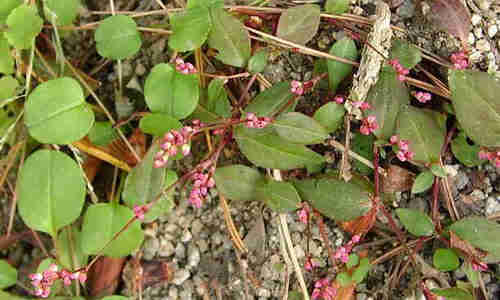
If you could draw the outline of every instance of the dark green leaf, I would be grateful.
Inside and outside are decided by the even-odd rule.
[[[455,109],[457,118],[468,137],[480,145],[490,147],[495,147],[500,146],[500,99],[498,96],[500,93],[500,82],[492,76],[484,72],[474,71],[449,69],[449,83],[452,94],[452,102]]]
[[[328,60],[327,63],[328,68],[329,80],[330,89],[331,93],[335,94],[338,87],[341,82],[348,76],[352,73],[353,66],[349,64],[344,63],[333,60]],[[348,59],[352,60],[356,60],[358,57],[358,51],[355,44],[353,40],[347,37],[344,37],[333,44],[330,50],[329,54]]]
[[[299,112],[289,112],[281,115],[272,123],[272,127],[275,128],[279,136],[288,141],[299,144],[312,144],[319,143],[328,138],[328,131],[317,121]]]
[[[467,140],[466,134],[462,131],[457,135],[457,137],[452,140],[451,144],[451,148],[454,155],[461,163],[468,167],[474,167],[480,165],[486,161],[479,159],[479,154],[480,148],[477,144],[470,145]]]
[[[463,289],[452,287],[453,288],[437,289],[432,289],[431,292],[436,295],[439,296],[445,297],[446,300],[474,300],[474,297],[467,291]]]
[[[447,176],[447,174],[444,168],[441,167],[439,163],[433,163],[430,167],[431,172],[437,177],[443,178]]]
[[[367,213],[371,209],[372,205],[369,193],[365,188],[352,182],[346,182],[335,179],[308,179],[295,182],[293,182],[303,200],[311,203],[313,207],[326,216],[337,221],[347,221],[352,220]]]
[[[216,58],[222,61],[223,63],[237,67],[244,67],[251,55],[250,42],[250,38],[247,31],[239,20],[229,14],[222,8],[210,9],[211,18],[213,26],[208,38],[208,42],[211,47],[217,49],[219,52]]]
[[[286,182],[282,182],[270,180],[271,181],[260,181],[257,185],[258,196],[259,200],[263,200],[272,210],[278,213],[287,213],[296,210],[300,205],[301,200],[294,186],[290,183]]]
[[[212,25],[208,8],[203,6],[198,6],[189,8],[181,12],[172,15],[170,21],[173,33],[169,37],[169,46],[176,51],[182,52],[194,50],[201,47],[208,37]]]
[[[401,65],[407,69],[411,69],[415,67],[421,60],[421,53],[419,49],[415,46],[404,40],[397,39],[392,42],[392,46],[390,54],[390,59],[398,59]]]
[[[140,226],[140,222],[135,221],[113,241],[105,249],[101,254],[100,250],[112,240],[113,236],[123,228],[134,216],[133,211],[127,207],[112,203],[98,203],[90,206],[87,210],[84,217],[82,228],[82,241],[84,253],[91,255],[100,254],[113,257],[122,257],[128,255],[138,248],[144,239],[144,235]]]
[[[392,68],[387,66],[381,69],[378,81],[370,90],[367,96],[367,102],[371,105],[371,109],[366,111],[365,115],[375,115],[379,127],[374,133],[379,139],[388,140],[394,134],[397,118],[403,106],[409,104],[410,100],[410,94],[407,85],[396,79],[396,74]]]
[[[235,131],[235,138],[242,152],[251,162],[260,167],[287,170],[297,168],[316,166],[324,162],[324,158],[320,155],[310,150],[303,145],[293,144],[281,138],[269,128],[261,129],[251,129],[240,126]]]
[[[204,106],[210,111],[222,117],[227,118],[231,118],[231,105],[229,101],[228,95],[224,87],[226,81],[222,79],[215,79],[210,82],[208,89],[208,96],[207,101]]]
[[[327,0],[325,6],[325,11],[330,14],[342,14],[348,12],[350,4],[350,0]]]
[[[281,82],[262,92],[256,96],[246,108],[244,111],[246,113],[251,112],[256,114],[257,116],[262,117],[266,116],[270,117],[280,111],[288,101],[290,101],[293,95],[290,89],[290,82]]]
[[[433,263],[435,267],[439,270],[444,272],[456,270],[459,266],[460,264],[459,259],[456,253],[451,249],[440,248],[435,250],[433,257]]]
[[[2,25],[6,22],[7,18],[11,12],[13,10],[17,7],[23,3],[23,0],[4,0],[0,2],[0,25]]]
[[[317,121],[323,126],[330,132],[334,132],[340,127],[343,122],[344,116],[346,111],[343,105],[332,102],[328,102],[319,108],[314,114],[313,118]]]
[[[69,226],[63,230],[58,234],[57,249],[59,257],[58,257],[60,262],[63,267],[69,270],[76,270],[86,266],[87,264],[88,256],[83,253],[83,249],[81,232],[74,227],[76,226]]]
[[[9,287],[13,285],[17,282],[17,270],[13,267],[6,261],[4,260],[0,260],[0,289],[4,289]]]
[[[0,73],[9,74],[15,73],[14,72],[14,59],[11,54],[11,50],[8,42],[6,38],[2,35],[0,35]]]
[[[76,18],[78,13],[78,9],[80,8],[80,0],[66,0],[62,1],[58,0],[44,0],[44,7],[46,12],[46,16],[51,22],[52,18],[52,12],[56,17],[56,24],[60,26],[64,26],[72,24]]]
[[[267,64],[269,53],[267,49],[260,49],[249,59],[248,66],[247,68],[249,72],[253,74],[262,72],[265,68]]]
[[[354,132],[353,137],[351,141],[351,149],[358,154],[367,159],[371,161],[373,160],[373,145],[375,141],[375,137],[372,135],[364,135],[358,132]],[[372,174],[373,170],[364,164],[357,160],[354,160],[352,163],[353,168],[359,173],[363,175],[367,175]]]
[[[193,74],[182,74],[176,71],[171,65],[162,63],[155,66],[147,78],[145,84],[144,92],[146,99],[146,103],[152,112],[159,112],[168,114],[176,119],[181,119],[190,115],[195,109],[199,100],[198,78]]]
[[[101,121],[99,122],[95,122],[93,127],[91,129],[88,134],[89,139],[94,145],[99,146],[106,146],[111,143],[114,139],[119,138],[115,130],[112,125],[109,121]]]
[[[429,171],[424,171],[419,174],[416,178],[413,184],[411,193],[412,192],[413,194],[420,193],[421,193],[429,189],[432,185],[434,181],[434,175]]]
[[[19,212],[24,222],[32,229],[42,231],[55,236],[58,230],[63,227],[70,224],[79,217],[83,207],[85,196],[85,183],[82,172],[75,161],[65,154],[60,152],[49,150],[39,150],[28,157],[23,166],[19,175],[18,190],[18,204]]]
[[[352,279],[350,275],[346,272],[342,272],[338,274],[336,278],[336,281],[343,287],[350,285],[352,283]]]
[[[167,114],[161,113],[153,113],[145,116],[141,119],[139,126],[142,131],[149,134],[156,136],[161,136],[169,131],[174,129],[178,129],[182,128],[182,124],[176,119]]]
[[[4,33],[10,44],[19,50],[27,49],[31,48],[34,38],[41,32],[43,21],[38,14],[36,8],[24,4],[14,9],[9,15],[6,22],[8,27],[7,31]]]
[[[460,220],[451,225],[449,229],[458,235],[458,237],[483,250],[489,252],[489,255],[496,257],[500,257],[500,239],[498,238],[500,235],[500,225],[493,221],[478,217],[469,217]]]
[[[94,37],[99,55],[107,58],[116,59],[114,60],[129,58],[136,54],[139,50],[142,43],[140,34],[137,28],[137,24],[135,22],[130,16],[122,15],[114,15],[107,18],[100,22],[99,27],[96,29]]]
[[[256,186],[260,181],[264,181],[264,177],[255,169],[242,165],[231,165],[216,169],[214,176],[217,188],[220,193],[229,199],[237,201],[251,201],[256,200]]]
[[[403,225],[409,232],[418,237],[432,235],[434,232],[434,226],[430,218],[425,214],[419,211],[412,209],[400,208],[396,209],[396,213],[400,220]]]
[[[281,14],[278,25],[276,34],[279,38],[299,44],[305,45],[309,41],[315,36],[318,30],[320,21],[320,8],[318,5],[308,4],[306,5],[296,6],[287,9]]]
[[[358,284],[362,282],[370,270],[372,266],[370,263],[369,259],[365,257],[366,258],[362,258],[360,262],[358,267],[356,268],[352,274],[352,279]]]

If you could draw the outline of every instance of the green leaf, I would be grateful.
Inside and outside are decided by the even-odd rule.
[[[269,56],[269,52],[266,48],[258,50],[249,60],[247,68],[249,72],[253,74],[262,72],[265,68],[267,65],[267,61]]]
[[[358,132],[354,132],[351,141],[351,147],[353,151],[365,158],[371,161],[373,160],[373,145],[375,141],[375,137],[372,135],[364,135]],[[364,164],[357,160],[354,160],[352,163],[353,168],[359,173],[363,175],[370,175],[374,171]]]
[[[19,212],[24,222],[32,229],[45,232],[54,236],[60,228],[70,224],[79,217],[82,210],[86,193],[85,190],[85,183],[82,172],[75,161],[65,154],[60,152],[49,150],[39,150],[28,157],[23,166],[20,173],[18,185],[18,204]]]
[[[137,28],[137,24],[135,22],[130,16],[122,15],[114,15],[107,18],[100,22],[99,27],[96,29],[94,37],[98,53],[103,57],[107,58],[116,59],[114,60],[129,58],[136,54],[140,49],[142,43],[140,34]]]
[[[10,44],[19,50],[27,49],[31,48],[33,41],[37,35],[41,32],[43,21],[38,14],[36,8],[24,4],[12,10],[7,19],[7,24],[8,28],[4,33]]]
[[[66,77],[56,79],[47,81],[37,86],[29,96],[25,106],[26,115],[25,120],[25,124],[28,128],[30,135],[40,142],[44,143],[59,144],[68,144],[78,140],[85,136],[90,130],[94,122],[94,114],[90,107],[85,103],[82,88],[74,79]]]
[[[415,46],[403,40],[397,39],[393,40],[390,55],[390,59],[398,59],[400,63],[403,67],[407,69],[411,69],[415,67],[421,60],[421,51]]]
[[[15,105],[11,104],[9,105],[8,105],[2,109],[0,109],[0,136],[4,136],[4,135],[10,127],[15,121],[17,117],[18,113],[16,109]]]
[[[249,34],[240,21],[226,12],[224,9],[220,8],[210,9],[211,18],[213,26],[208,38],[209,46],[218,50],[216,58],[229,65],[237,67],[244,67],[251,55],[250,40]]]
[[[362,282],[370,270],[372,266],[370,263],[369,259],[365,257],[366,258],[361,259],[361,260],[358,267],[356,268],[352,274],[352,280],[359,284],[360,283]]]
[[[456,253],[452,249],[444,248],[440,248],[435,250],[433,257],[433,263],[435,267],[436,268],[441,271],[446,272],[456,270],[460,265],[459,259]]]
[[[288,101],[290,101],[293,95],[290,89],[290,82],[280,82],[272,87],[258,94],[252,101],[245,109],[244,112],[247,113],[251,112],[255,114],[260,117],[270,117],[280,111]]]
[[[114,295],[110,296],[108,296],[101,299],[102,300],[127,300],[131,299],[129,297]]]
[[[434,175],[429,171],[424,171],[419,174],[416,178],[413,184],[411,192],[414,194],[419,193],[421,193],[429,189],[432,185],[434,181]]]
[[[358,265],[359,263],[359,256],[353,253],[354,254],[350,254],[349,257],[347,264],[346,262],[346,267],[349,269],[354,267]]]
[[[23,2],[23,0],[4,0],[0,2],[0,25],[3,25],[6,21],[9,15],[16,7],[20,6]]]
[[[338,274],[336,278],[336,281],[343,287],[349,286],[352,282],[352,279],[350,275],[346,272],[342,272]]]
[[[326,216],[337,221],[347,221],[352,220],[367,213],[371,209],[372,205],[369,191],[359,185],[352,182],[346,182],[331,178],[329,179],[309,179],[293,182],[303,200],[311,203],[313,207]]]
[[[0,260],[0,289],[4,289],[9,287],[13,285],[17,282],[17,270],[13,267],[5,260]]]
[[[274,211],[278,213],[286,213],[291,212],[295,210],[300,207],[301,200],[297,191],[291,183],[271,180],[269,181],[261,181],[257,183],[257,189],[258,199],[263,201]]]
[[[210,111],[216,114],[225,118],[231,118],[231,105],[229,101],[228,95],[224,87],[226,81],[218,78],[211,81],[208,87],[208,94],[207,101],[205,107]]]
[[[112,125],[109,121],[101,121],[93,123],[94,125],[91,129],[88,134],[89,139],[94,145],[99,146],[106,146],[118,137],[116,132]]]
[[[440,153],[444,140],[446,132],[443,124],[438,120],[439,113],[433,111],[406,106],[407,107],[403,107],[398,117],[397,126],[397,132],[402,140],[406,140],[410,141],[409,149],[415,153],[413,160],[417,162],[426,163],[430,163],[439,161]]]
[[[9,74],[10,74],[14,73],[14,59],[11,54],[10,52],[11,52],[10,46],[7,40],[4,36],[0,34],[0,73]]]
[[[348,12],[350,4],[350,0],[327,0],[326,4],[325,5],[325,11],[330,14],[342,14]]]
[[[498,96],[500,93],[500,82],[492,76],[484,72],[464,70],[458,70],[450,69],[449,74],[449,83],[452,94],[451,99],[456,112],[457,119],[467,135],[475,142],[480,145],[488,147],[495,147],[500,146],[500,99]]]
[[[86,254],[93,255],[100,253],[100,251],[113,237],[119,231],[134,217],[133,211],[127,207],[113,203],[100,203],[89,206],[84,216],[82,228],[82,237],[83,249]],[[134,250],[138,248],[144,239],[144,235],[141,229],[140,222],[135,221],[113,241],[105,249],[102,254],[106,256],[116,257],[121,257],[131,254]]]
[[[172,15],[170,18],[171,27],[173,32],[169,37],[168,43],[171,48],[177,51],[182,52],[194,50],[201,47],[207,39],[212,25],[208,8],[203,6],[198,6],[189,8],[181,12]]]
[[[195,109],[199,100],[199,95],[198,80],[195,74],[182,74],[178,72],[169,64],[161,64],[155,65],[145,82],[144,92],[146,99],[146,103],[152,112],[160,112],[168,114],[176,119],[181,119],[190,115]]]
[[[500,225],[495,222],[479,217],[469,217],[460,220],[451,225],[449,229],[458,235],[458,237],[483,250],[489,252],[489,256],[500,257],[500,241],[498,238],[500,235]]]
[[[198,119],[202,122],[207,123],[213,123],[219,120],[221,117],[214,113],[210,111],[201,103],[199,103],[193,112],[189,117],[190,120]],[[200,102],[203,102],[203,99],[200,99]]]
[[[299,144],[314,144],[319,143],[328,138],[328,131],[317,121],[299,112],[288,112],[290,113],[283,114],[276,118],[272,124],[272,126],[277,132],[279,136],[288,141]]]
[[[314,37],[318,31],[320,20],[320,9],[319,5],[308,4],[287,8],[281,15],[279,21],[276,34],[279,38],[299,44],[304,45]]]
[[[463,164],[468,167],[474,167],[480,165],[486,161],[479,159],[479,153],[480,149],[479,145],[474,144],[470,145],[467,140],[466,134],[462,131],[457,135],[457,137],[452,140],[451,145],[451,149],[455,157]]]
[[[170,131],[176,129],[182,128],[182,124],[176,119],[167,114],[161,113],[153,113],[145,116],[140,120],[139,126],[141,130],[145,133],[150,134],[156,136],[161,136]]]
[[[433,163],[430,167],[431,172],[437,177],[443,178],[447,176],[446,170],[445,169],[441,167],[439,163]]]
[[[190,8],[202,6],[210,8],[222,8],[224,5],[224,0],[188,0],[186,8]]]
[[[126,178],[122,196],[125,205],[132,209],[137,205],[143,205],[151,202],[167,187],[174,183],[178,178],[175,172],[169,170],[166,172],[164,168],[153,168],[154,157],[160,149],[158,143],[154,143],[140,163],[133,168]],[[144,222],[149,223],[153,221],[160,216],[170,212],[174,205],[173,198],[173,189],[168,195],[162,196],[158,203],[152,207],[150,211],[145,214]]]
[[[403,225],[409,232],[418,237],[425,236],[431,236],[434,232],[434,226],[430,218],[425,214],[419,211],[413,209],[400,208],[396,209],[396,213],[400,220]]]
[[[390,67],[385,67],[381,70],[378,81],[370,90],[367,96],[367,101],[372,107],[364,113],[366,116],[371,115],[375,115],[379,128],[374,133],[379,139],[388,140],[394,134],[397,118],[403,106],[409,104],[410,100],[410,94],[406,85],[398,80],[397,80],[395,71]]]
[[[71,270],[77,270],[87,265],[88,256],[83,253],[83,249],[81,232],[77,230],[74,226],[71,226],[62,231],[58,236],[57,249],[58,257],[61,264],[64,268]]]
[[[227,198],[236,201],[251,201],[256,200],[256,187],[257,183],[264,180],[264,177],[255,169],[242,165],[231,165],[220,168],[217,168],[215,172],[214,177],[218,191]]]
[[[62,1],[58,0],[44,0],[44,6],[46,13],[47,19],[52,20],[52,13],[56,14],[56,24],[60,26],[64,26],[71,25],[76,18],[78,14],[78,10],[80,7],[80,0],[66,0]]]
[[[445,297],[446,300],[474,300],[474,298],[468,291],[455,287],[451,287],[453,288],[437,289],[432,289],[431,292],[436,295],[439,296]]]
[[[329,77],[330,93],[335,94],[338,87],[341,82],[348,76],[352,73],[353,66],[349,64],[344,63],[333,60],[328,60],[327,63]],[[348,59],[353,60],[357,60],[358,56],[358,51],[355,44],[353,40],[347,37],[344,37],[333,44],[329,52],[329,54]]]
[[[469,262],[464,262],[462,265],[461,270],[466,274],[467,278],[474,288],[476,288],[480,287],[479,279],[481,275],[479,270],[474,270],[471,263]]]
[[[323,126],[330,132],[334,132],[342,125],[344,117],[346,111],[343,105],[338,104],[334,102],[328,102],[319,108],[314,114],[313,118],[317,121]]]
[[[297,168],[316,166],[324,162],[324,158],[320,155],[302,145],[293,144],[281,138],[270,129],[251,129],[240,126],[235,131],[235,138],[243,154],[253,163],[257,166],[265,168],[270,168],[286,170]]]
[[[4,76],[0,78],[0,103],[1,103],[5,100],[9,99],[15,96],[16,94],[17,88],[19,84],[17,80],[11,76]]]

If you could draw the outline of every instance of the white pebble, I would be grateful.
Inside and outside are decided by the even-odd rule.
[[[482,39],[476,42],[476,49],[482,52],[485,52],[490,51],[490,45],[488,41],[484,39]]]
[[[477,14],[473,14],[471,18],[471,21],[472,25],[476,26],[477,25],[481,22],[481,16]]]
[[[491,39],[492,38],[497,34],[498,30],[498,26],[496,25],[490,25],[488,28],[488,35]]]

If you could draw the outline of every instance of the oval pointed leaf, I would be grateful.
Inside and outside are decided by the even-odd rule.
[[[334,14],[340,14],[345,13],[349,10],[350,0],[327,0],[326,4],[325,5],[325,10],[327,13]]]
[[[0,260],[0,289],[4,289],[13,285],[17,282],[17,270],[13,267],[6,261],[4,260]]]
[[[484,72],[475,71],[449,70],[449,83],[452,94],[451,98],[456,114],[458,120],[468,136],[479,145],[490,147],[495,147],[500,146],[500,99],[498,96],[500,93],[500,82],[495,78]]]
[[[411,69],[415,67],[421,60],[421,51],[415,46],[403,40],[397,39],[393,41],[393,42],[390,54],[390,59],[398,59],[402,66],[407,69]]]
[[[61,232],[58,236],[57,248],[60,262],[63,267],[69,270],[74,270],[79,269],[87,265],[88,255],[84,254],[83,251],[82,239],[81,232],[77,230],[74,226],[70,226]]]
[[[474,144],[470,145],[465,134],[462,130],[455,139],[453,139],[451,143],[451,148],[454,155],[461,163],[468,167],[474,167],[480,165],[487,160],[481,160],[479,157],[480,146]]]
[[[353,66],[349,64],[344,63],[332,60],[328,60],[327,63],[329,79],[330,90],[334,95],[340,83],[348,76],[352,73]],[[329,52],[332,55],[352,60],[357,60],[358,56],[358,51],[355,44],[353,40],[347,37],[344,37],[333,44]]]
[[[18,204],[19,212],[23,220],[30,228],[48,233],[54,236],[58,229],[70,224],[79,217],[84,204],[85,194],[85,182],[83,178],[81,169],[78,167],[77,163],[68,156],[60,152],[49,150],[39,150],[28,157],[21,170],[18,185]]]
[[[359,284],[363,281],[372,267],[368,258],[364,257],[366,258],[362,258],[359,264],[359,265],[354,271],[352,275],[352,280]]]
[[[169,37],[169,46],[173,49],[180,52],[190,51],[201,47],[208,37],[212,25],[208,8],[203,6],[196,6],[198,7],[189,8],[184,11],[171,16],[170,21],[173,33]]]
[[[343,123],[344,117],[346,111],[343,105],[338,104],[334,102],[328,102],[319,108],[314,114],[313,118],[317,121],[330,132],[336,131]]]
[[[310,179],[293,182],[303,200],[310,202],[312,206],[326,216],[337,221],[349,221],[366,214],[371,209],[372,205],[369,191],[359,185],[352,182],[346,182],[331,178],[329,179]]]
[[[256,52],[249,60],[248,65],[248,71],[253,74],[263,72],[267,64],[267,61],[269,56],[269,52],[265,49],[261,49]]]
[[[447,300],[474,300],[474,297],[467,291],[463,289],[455,287],[451,287],[453,288],[437,289],[432,289],[431,292],[436,295],[444,297]]]
[[[284,139],[294,143],[303,144],[313,144],[322,142],[324,139],[328,138],[328,131],[317,121],[299,112],[290,112],[280,116],[273,121],[272,127],[276,129],[278,135]]]
[[[190,115],[195,109],[199,100],[199,95],[198,80],[194,74],[182,74],[178,72],[170,64],[157,64],[146,79],[144,91],[146,102],[152,112],[159,112],[168,114],[176,119],[181,119]]]
[[[84,217],[82,228],[82,233],[83,249],[86,254],[93,255],[100,253],[99,251],[112,239],[114,235],[122,229],[134,216],[133,211],[127,207],[111,203],[102,203],[91,205],[87,210]],[[122,257],[130,254],[139,247],[145,237],[140,226],[140,222],[135,221],[113,241],[105,249],[101,254],[113,257]]]
[[[469,217],[460,220],[451,225],[449,229],[455,233],[458,237],[483,250],[489,252],[489,254],[495,257],[500,257],[500,241],[498,238],[500,235],[500,225],[495,222],[487,220],[488,219],[477,217]]]
[[[441,249],[436,249],[433,255],[433,263],[436,268],[441,271],[446,272],[456,270],[460,265],[459,259],[456,253],[452,249],[448,249],[440,248]]]
[[[430,218],[425,214],[421,212],[416,210],[403,208],[398,208],[400,209],[396,209],[396,213],[405,228],[409,232],[418,237],[432,235],[434,232],[434,226]]]
[[[264,180],[264,177],[255,169],[242,165],[231,165],[216,169],[214,176],[216,182],[217,190],[228,199],[239,201],[251,201],[256,200],[256,189],[257,183]]]
[[[460,0],[436,0],[432,2],[431,10],[433,18],[437,26],[443,30],[447,31],[450,34],[462,40],[465,44],[468,40],[468,36],[472,26],[469,11]]]
[[[7,31],[4,33],[10,44],[19,50],[31,48],[34,38],[41,32],[43,21],[38,14],[36,8],[24,4],[14,9],[9,15],[6,22],[8,27]]]
[[[116,59],[114,60],[129,58],[136,54],[139,50],[142,43],[140,34],[137,28],[137,24],[135,22],[130,16],[120,15],[116,15],[107,18],[100,22],[99,27],[96,29],[94,37],[99,55],[107,58]]]
[[[422,163],[429,163],[439,161],[440,153],[444,140],[446,132],[445,131],[444,125],[439,119],[438,113],[428,110],[406,106],[402,108],[401,112],[398,116],[397,127],[397,132],[400,138],[401,139],[410,141],[409,149],[415,153],[413,160]]]
[[[222,61],[223,63],[237,67],[244,67],[251,55],[250,42],[250,38],[247,31],[239,20],[229,14],[223,8],[216,8],[210,10],[212,26],[208,39],[209,46],[218,50],[216,58]]]
[[[114,140],[118,138],[116,131],[110,121],[101,121],[99,122],[95,122],[94,125],[88,134],[88,138],[94,145],[99,146],[106,146],[110,144]]]
[[[413,184],[411,193],[412,192],[413,194],[420,193],[421,193],[429,189],[432,185],[434,181],[434,176],[432,172],[430,171],[424,171],[419,174],[416,178]]]
[[[81,86],[72,78],[65,77],[47,81],[37,86],[29,96],[25,106],[26,113],[25,124],[28,128],[30,135],[40,142],[44,143],[59,144],[68,144],[78,140],[85,136],[90,130],[94,122],[94,114],[84,100],[84,95]]]
[[[56,18],[56,24],[62,26],[70,25],[76,19],[80,5],[80,0],[67,0],[63,1],[57,0],[44,0],[44,7],[46,11],[46,15],[49,20],[51,20],[51,13],[55,14]]]
[[[182,124],[176,119],[167,114],[159,113],[153,113],[147,115],[141,119],[139,126],[142,131],[149,134],[156,136],[161,136],[171,130],[178,129],[182,128]]]
[[[244,112],[247,113],[251,112],[256,114],[257,116],[262,117],[266,116],[270,117],[279,112],[282,107],[290,100],[293,95],[290,89],[290,82],[281,82],[262,92],[255,97],[249,105],[245,108]]]
[[[366,115],[375,115],[379,128],[373,133],[380,139],[387,140],[394,134],[397,118],[402,107],[410,103],[410,94],[407,86],[396,78],[396,74],[391,67],[386,66],[381,71],[378,81],[370,90],[367,96],[367,102],[371,105],[371,109],[367,110]]]
[[[0,2],[0,24],[4,24],[6,22],[7,18],[11,12],[13,10],[17,7],[21,5],[23,2],[23,0],[4,0]]]
[[[15,96],[16,94],[17,88],[19,85],[18,81],[11,76],[4,76],[0,78],[0,103],[4,100],[9,99]]]
[[[250,129],[243,127],[238,127],[235,132],[235,138],[243,154],[253,163],[257,166],[267,168],[271,168],[287,170],[296,168],[311,167],[317,166],[324,162],[324,158],[320,155],[302,145],[293,144],[281,138],[269,129]]]
[[[320,7],[317,5],[310,4],[293,7],[286,9],[281,15],[279,21],[276,34],[279,38],[299,44],[305,45],[309,41],[315,36],[318,30],[320,21]]]
[[[0,35],[0,73],[8,74],[12,74],[14,71],[14,60],[10,52],[11,49],[7,40],[3,35]]]
[[[220,116],[227,118],[231,117],[231,105],[229,101],[228,95],[224,87],[225,83],[225,80],[217,78],[210,82],[208,89],[208,95],[207,100],[205,106],[208,110]]]
[[[274,211],[278,213],[287,213],[295,210],[299,208],[301,200],[297,191],[291,183],[275,181],[272,180],[267,182],[263,181],[259,182],[257,186],[258,193],[258,198],[263,201]]]

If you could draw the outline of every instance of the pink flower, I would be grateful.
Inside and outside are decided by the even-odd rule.
[[[145,215],[148,211],[149,209],[148,205],[134,205],[133,211],[136,218],[142,221],[143,220],[144,220]]]
[[[213,177],[214,169],[211,167],[208,173],[198,172],[194,173],[191,178],[193,181],[193,187],[188,198],[188,202],[196,208],[201,208],[203,200],[208,194],[209,189],[215,187],[215,181]]]
[[[397,79],[400,81],[405,81],[406,77],[409,73],[409,69],[404,68],[397,59],[393,59],[391,60],[387,63],[393,67],[393,68],[397,73]]]
[[[356,101],[352,103],[354,107],[358,108],[362,110],[366,110],[371,108],[371,106],[368,102],[364,101]]]
[[[300,222],[304,223],[302,224],[307,224],[309,221],[309,216],[310,210],[308,205],[306,204],[308,203],[304,203],[301,209],[297,212]]]
[[[370,115],[362,120],[360,131],[363,135],[368,135],[372,133],[379,128],[378,124],[376,120],[376,117],[372,115]]]
[[[419,102],[424,103],[425,103],[431,100],[432,97],[430,93],[426,92],[419,91],[415,93],[415,97]]]
[[[266,117],[258,117],[253,113],[247,113],[245,125],[248,128],[256,128],[261,129],[266,127],[270,124],[272,120],[270,118]]]
[[[356,244],[360,241],[361,237],[360,235],[354,235],[348,243],[344,246],[343,246],[336,250],[335,255],[334,253],[334,258],[337,259],[341,260],[343,263],[347,263],[349,259],[349,255],[353,248],[355,244]]]
[[[343,104],[345,100],[345,97],[341,95],[337,95],[334,97],[334,101],[338,104]]]
[[[304,94],[304,88],[303,83],[295,80],[294,79],[291,83],[291,92],[296,95],[300,96]]]
[[[314,288],[312,295],[312,299],[315,300],[319,299],[328,300],[333,300],[337,294],[337,290],[332,286],[329,279],[328,278],[324,278],[315,282]]]
[[[398,151],[396,153],[397,158],[401,161],[404,162],[408,160],[412,160],[414,156],[414,152],[410,150],[409,145],[409,141],[407,140],[401,140],[396,136],[392,136],[390,140],[390,141],[392,145],[396,145],[396,143],[398,147]]]
[[[483,160],[489,160],[491,164],[493,164],[495,167],[500,168],[500,151],[495,152],[493,151],[489,152],[485,150],[481,150],[478,154],[479,158]]]
[[[391,136],[390,140],[390,144],[393,145],[397,144],[399,140],[399,137],[396,135],[392,135],[394,136]]]
[[[314,268],[319,266],[318,262],[310,258],[312,257],[308,256],[306,259],[305,265],[304,266],[307,271],[312,271]]]
[[[172,130],[166,133],[163,138],[159,143],[161,150],[157,152],[154,158],[153,166],[156,168],[160,168],[165,166],[168,162],[169,157],[175,156],[180,150],[184,156],[189,155],[191,148],[189,143],[192,137],[200,130],[202,124],[199,120],[195,120],[192,122],[194,127],[189,126],[185,126],[180,129],[180,131],[176,130]]]
[[[79,277],[82,284],[86,279],[86,273],[80,273],[78,272],[72,273],[67,270],[63,269],[60,271],[58,271],[58,266],[54,264],[51,264],[48,269],[40,273],[30,274],[29,277],[32,282],[31,282],[35,289],[34,289],[33,293],[35,296],[45,298],[49,296],[51,291],[51,286],[58,280],[62,280],[65,285],[70,285],[72,280],[74,280]],[[77,273],[81,274],[75,278],[75,274],[79,274]],[[83,279],[82,274],[85,276]]]
[[[186,63],[180,58],[176,58],[175,62],[176,64],[176,70],[181,73],[184,74],[193,74],[197,72],[196,68],[190,63]]]
[[[487,271],[488,269],[488,268],[487,264],[482,262],[476,263],[473,262],[472,265],[472,269],[476,271]]]
[[[459,70],[462,70],[467,68],[469,64],[467,55],[466,54],[464,51],[460,51],[462,52],[459,52],[452,54],[450,58],[455,68]]]

